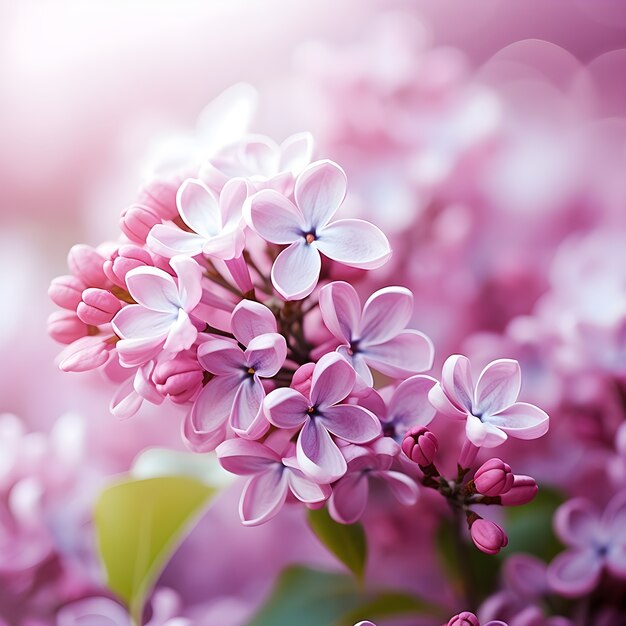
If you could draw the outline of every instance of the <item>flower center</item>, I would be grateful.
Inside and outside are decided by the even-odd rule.
[[[347,351],[350,356],[352,356],[359,351],[359,341],[355,340],[351,342]]]
[[[308,232],[310,233],[306,233],[305,236],[306,243],[310,245],[311,244],[316,240],[316,236],[314,232]]]
[[[247,370],[247,373],[250,375],[254,375],[255,373],[255,369],[253,367],[249,367]]]

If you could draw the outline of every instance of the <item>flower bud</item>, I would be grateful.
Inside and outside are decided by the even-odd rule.
[[[181,185],[185,177],[179,176],[174,176],[167,180],[162,180],[156,179],[146,184],[141,190],[137,199],[137,203],[150,209],[161,218],[165,220],[170,220],[178,216],[178,210],[176,200],[178,189]]]
[[[302,394],[308,397],[310,393],[313,372],[315,364],[313,363],[306,363],[298,368],[293,375],[290,387],[298,391]]]
[[[500,496],[501,504],[507,506],[515,506],[527,504],[534,499],[538,491],[538,487],[536,481],[531,477],[523,475],[514,475],[513,484],[510,490],[504,494]]]
[[[204,373],[196,359],[190,358],[182,358],[178,357],[158,364],[153,372],[152,377],[157,390],[160,394],[169,396],[173,402],[181,404],[191,400],[202,387]]]
[[[493,522],[481,518],[476,515],[473,522],[471,522],[470,533],[472,539],[477,548],[485,553],[493,555],[497,554],[500,550],[508,544],[508,539],[506,534],[502,528]]]
[[[82,295],[82,299],[77,308],[77,314],[80,319],[88,325],[97,326],[104,324],[109,323],[122,306],[120,301],[110,292],[106,290],[94,288],[87,288]]]
[[[419,465],[425,467],[432,464],[438,451],[438,441],[435,435],[425,427],[417,427],[408,431],[404,438],[401,446],[403,451],[407,457]]]
[[[121,229],[128,238],[132,241],[139,244],[144,244],[152,227],[162,222],[161,217],[152,209],[144,205],[134,204],[122,211],[119,222]]]
[[[479,621],[475,614],[467,611],[463,611],[450,619],[447,626],[480,626]]]
[[[488,496],[499,496],[509,491],[513,485],[514,477],[510,466],[497,458],[492,458],[485,462],[476,472],[473,479],[476,489],[480,494]]]
[[[57,306],[73,311],[75,311],[82,298],[82,293],[87,286],[78,278],[71,275],[58,276],[52,280],[48,290],[48,294],[50,298]]]
[[[68,265],[73,275],[82,280],[87,286],[100,287],[106,287],[108,283],[107,278],[103,270],[105,259],[97,250],[90,246],[82,244],[76,244],[70,250],[68,256]]]
[[[111,259],[106,261],[104,265],[104,271],[110,280],[122,288],[126,289],[125,277],[128,272],[134,268],[153,264],[150,254],[144,249],[135,245],[130,244],[121,246]]]
[[[114,344],[108,340],[111,338],[104,338],[100,336],[88,336],[77,340],[62,351],[58,358],[59,366],[62,371],[69,372],[83,372],[95,369],[105,364],[109,357],[110,351]]]
[[[51,338],[60,343],[65,344],[70,344],[79,339],[88,335],[89,330],[86,324],[78,318],[75,312],[62,310],[53,312],[48,318],[47,323],[47,331]]]

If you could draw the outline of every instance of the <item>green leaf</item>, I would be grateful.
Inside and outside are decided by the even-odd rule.
[[[264,605],[247,626],[331,626],[344,616],[353,611],[361,604],[362,598],[353,578],[346,575],[323,572],[296,566],[288,568],[282,572],[272,593]]]
[[[350,570],[359,581],[363,582],[367,557],[367,546],[366,537],[362,525],[358,523],[345,525],[335,522],[330,516],[326,508],[308,511],[308,521],[311,528],[320,541]]]
[[[96,504],[94,517],[98,546],[105,569],[109,588],[125,602],[135,623],[140,625],[144,602],[156,580],[190,525],[191,520],[197,516],[215,490],[193,478],[180,477],[161,477],[142,480],[128,480],[113,485],[104,490]]]
[[[549,487],[540,486],[539,492],[533,501],[526,505],[515,507],[506,507],[505,512],[505,521],[504,526],[509,539],[509,543],[506,549],[507,553],[522,552],[532,554],[548,562],[558,554],[563,548],[552,530],[552,519],[555,511],[565,500],[564,495],[557,490]]]

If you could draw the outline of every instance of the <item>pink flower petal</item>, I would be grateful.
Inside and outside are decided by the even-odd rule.
[[[344,219],[333,222],[316,233],[317,238],[314,243],[321,252],[330,259],[349,266],[362,269],[376,269],[385,264],[391,255],[391,249],[387,239],[380,229],[368,222],[356,219]]]
[[[248,475],[260,473],[266,471],[273,465],[281,463],[280,456],[272,449],[258,442],[235,438],[221,443],[216,449],[216,453],[223,468],[232,473],[239,475]]]
[[[413,309],[413,295],[408,289],[401,287],[387,287],[376,292],[368,299],[364,306],[358,336],[364,347],[374,344],[380,344],[392,339],[399,333],[404,330],[411,317]]]
[[[233,431],[241,437],[248,439],[258,439],[269,430],[270,425],[261,410],[262,404],[265,397],[265,390],[259,380],[255,378],[251,378],[241,383],[234,400],[232,410],[230,416],[230,423]]]
[[[133,367],[140,366],[157,357],[162,351],[165,337],[150,337],[144,338],[123,339],[117,342],[115,347],[118,353],[120,362],[123,367]]]
[[[321,259],[319,253],[315,247],[306,243],[304,239],[300,239],[281,252],[276,259],[271,270],[271,277],[273,285],[280,295],[288,300],[302,299],[311,293],[317,284],[321,267]]]
[[[253,338],[266,333],[276,333],[277,329],[276,320],[273,313],[267,307],[262,304],[248,300],[243,300],[234,308],[231,318],[231,331],[240,343],[247,346]]]
[[[296,498],[302,502],[307,503],[318,503],[327,500],[331,493],[331,488],[327,485],[320,485],[310,480],[298,469],[290,469],[287,473],[289,486]]]
[[[192,311],[200,301],[202,297],[202,279],[203,271],[199,264],[194,260],[188,257],[182,256],[175,256],[170,261],[170,265],[176,273],[178,280],[178,285],[179,301],[182,308],[188,313]]]
[[[623,537],[621,543],[617,543],[613,537],[613,541],[610,545],[606,557],[606,567],[614,576],[623,580],[626,579],[626,544],[623,543]],[[623,532],[623,526],[622,528],[622,534]]]
[[[270,177],[273,173],[277,171],[279,163],[279,146],[272,140],[263,136],[257,136],[246,141],[241,147],[238,155],[242,164],[247,171],[256,175],[264,177]]]
[[[198,360],[204,369],[209,372],[216,375],[234,375],[243,380],[246,368],[245,357],[243,351],[235,343],[225,339],[211,339],[199,345],[198,352]]]
[[[476,386],[475,395],[474,412],[482,414],[494,414],[512,405],[517,399],[521,386],[521,373],[518,361],[510,359],[500,359],[490,363],[485,367],[480,375]]]
[[[312,405],[316,407],[321,411],[345,399],[355,386],[356,374],[351,365],[337,353],[328,353],[320,358],[314,370],[312,379],[310,396]]]
[[[170,312],[163,312],[150,310],[145,308],[141,305],[128,305],[118,312],[112,321],[112,326],[116,334],[123,339],[138,339],[159,338],[164,341],[167,334],[171,326],[176,320],[178,316]]]
[[[334,336],[349,344],[353,336],[358,330],[361,314],[361,305],[355,289],[348,283],[341,281],[335,281],[325,286],[320,290],[319,299],[319,305],[323,321],[326,326]]]
[[[344,171],[334,162],[327,160],[321,160],[313,163],[306,167],[296,180],[294,194],[296,203],[303,214],[308,231],[323,228],[337,211],[345,197],[347,186],[347,180]]]
[[[471,413],[473,402],[473,384],[471,374],[471,368],[469,360],[464,355],[452,355],[446,359],[442,369],[442,375],[441,384],[444,391],[450,401],[460,410]]]
[[[363,355],[359,353],[353,353],[349,346],[339,346],[336,351],[339,354],[351,365],[366,387],[372,387],[374,382],[372,374],[367,364]],[[355,386],[358,386],[358,380]]]
[[[306,225],[303,217],[299,209],[283,195],[273,190],[262,190],[250,197],[246,202],[243,209],[244,217],[249,226],[268,242],[279,244],[289,244],[303,238],[303,234],[306,230]]]
[[[290,429],[299,427],[304,423],[308,415],[309,401],[302,394],[295,390],[290,388],[280,388],[270,392],[266,397],[263,406],[264,412],[270,423],[280,428]]]
[[[221,213],[222,225],[224,229],[232,228],[240,224],[243,219],[243,206],[247,198],[248,191],[245,179],[239,178],[231,178],[224,186],[221,191],[219,201],[219,205]]]
[[[188,232],[181,229],[174,225],[166,224],[156,224],[150,231],[147,238],[147,246],[153,252],[167,258],[179,255],[195,256],[201,253],[206,240],[203,236]]]
[[[177,320],[171,326],[166,340],[162,348],[167,352],[173,354],[189,349],[194,343],[197,337],[198,333],[197,329],[191,321],[187,313],[180,308]]]
[[[543,410],[531,404],[520,402],[514,404],[494,415],[489,415],[483,418],[485,422],[492,424],[501,429],[511,436],[521,439],[535,439],[542,436],[548,431],[549,425],[549,417]]]
[[[150,310],[170,313],[179,307],[180,302],[178,290],[173,278],[162,270],[155,267],[142,266],[127,272],[125,279],[129,292],[136,302]]]
[[[378,477],[384,480],[387,484],[398,501],[405,506],[411,506],[417,501],[419,494],[419,490],[416,482],[406,475],[395,471],[372,472],[373,477]]]
[[[186,179],[177,191],[177,204],[179,212],[185,224],[195,232],[207,239],[219,234],[222,228],[222,221],[217,198],[201,181],[194,179]]]
[[[593,548],[566,551],[558,555],[548,566],[547,574],[549,586],[560,594],[569,597],[577,597],[587,594],[596,587],[600,579],[602,568],[602,563]]]
[[[344,457],[326,429],[318,420],[307,419],[298,437],[296,457],[303,472],[319,483],[331,483],[345,474],[347,467]]]
[[[366,508],[369,492],[369,482],[367,476],[359,471],[349,473],[345,476],[334,485],[332,495],[329,502],[329,511],[332,517],[340,523],[349,524],[357,522],[360,519]]]
[[[435,408],[437,412],[441,413],[447,417],[453,419],[466,420],[468,413],[459,409],[456,405],[452,403],[444,391],[441,383],[436,383],[428,393],[428,399],[431,405]]]
[[[379,419],[373,414],[360,406],[344,404],[330,407],[324,410],[322,415],[317,418],[329,432],[338,437],[355,444],[364,444],[372,440],[381,434],[381,425]]]
[[[599,513],[592,503],[582,498],[576,498],[568,501],[557,509],[554,518],[554,524],[555,532],[562,541],[568,545],[584,548],[592,544],[600,531]]]
[[[430,376],[419,375],[408,378],[397,387],[389,403],[387,420],[395,422],[397,432],[400,425],[404,431],[416,426],[425,426],[431,422],[437,411],[429,401],[429,392],[438,382]]]
[[[406,330],[383,344],[369,345],[363,349],[362,354],[369,366],[382,373],[394,377],[402,377],[430,369],[434,358],[434,348],[429,338],[421,332],[414,330]]]
[[[499,446],[507,440],[507,435],[500,429],[488,423],[484,423],[478,418],[472,415],[468,415],[466,425],[466,435],[470,442],[476,446],[490,448]]]
[[[279,170],[290,172],[293,176],[297,176],[310,162],[313,150],[313,136],[308,132],[302,132],[290,136],[280,145],[281,153],[279,166]]]
[[[284,363],[286,357],[287,349],[286,341],[284,337],[277,333],[266,333],[251,340],[245,354],[247,365],[255,370],[259,376],[268,378],[274,376],[280,369]]]
[[[242,523],[247,526],[253,526],[261,524],[274,517],[280,510],[285,502],[288,492],[288,480],[286,474],[277,467],[277,469],[254,476],[247,483],[242,494],[239,509]]]

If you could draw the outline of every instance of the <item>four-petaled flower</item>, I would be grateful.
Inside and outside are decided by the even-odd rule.
[[[268,242],[281,245],[290,244],[276,258],[271,271],[272,283],[279,294],[288,300],[302,299],[311,293],[318,282],[321,266],[320,253],[337,262],[353,267],[365,269],[374,269],[383,265],[392,253],[386,236],[373,224],[359,219],[344,219],[330,222],[344,200],[346,189],[346,176],[342,169],[333,162],[326,160],[312,163],[297,178],[294,192],[295,204],[283,195],[274,190],[262,190],[250,197],[244,206],[244,216],[249,226]]]
[[[319,305],[323,320],[328,329],[341,343],[337,351],[349,361],[367,385],[372,386],[373,380],[370,367],[392,377],[401,377],[428,370],[432,365],[434,354],[432,342],[421,332],[406,328],[413,311],[413,296],[408,289],[401,287],[387,287],[372,294],[362,309],[358,295],[351,285],[341,280],[327,285],[320,290]]]
[[[349,363],[337,353],[330,353],[323,356],[314,367],[309,397],[305,397],[302,393],[290,388],[281,388],[268,393],[264,403],[264,412],[270,422],[279,428],[290,429],[299,429],[296,454],[299,466],[308,475],[320,483],[330,483],[344,475],[347,468],[346,461],[334,440],[333,436],[351,443],[360,444],[370,442],[381,433],[380,421],[373,413],[360,406],[342,403],[354,389],[356,373]]]
[[[531,404],[517,401],[521,385],[521,376],[519,362],[509,359],[499,359],[488,364],[482,371],[474,389],[469,360],[463,355],[451,355],[443,365],[441,382],[436,384],[429,393],[429,400],[438,411],[449,417],[457,419],[466,419],[466,436],[471,443],[479,447],[496,447],[504,442],[508,435],[522,439],[535,439],[546,433],[548,429],[549,417],[544,411]]]

